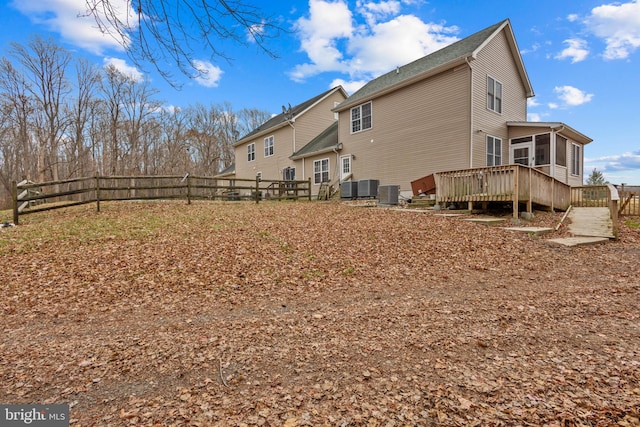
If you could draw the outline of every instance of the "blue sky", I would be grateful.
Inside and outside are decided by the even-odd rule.
[[[166,105],[183,107],[196,102],[211,104],[230,103],[236,111],[245,107],[279,113],[283,104],[297,104],[340,83],[351,94],[368,80],[438,49],[506,18],[510,20],[536,95],[529,104],[529,121],[562,121],[595,140],[585,148],[585,176],[597,167],[610,182],[640,185],[640,6],[639,1],[488,0],[480,2],[476,0],[397,0],[381,1],[311,0],[282,2],[246,0],[262,9],[288,31],[266,42],[278,58],[274,59],[249,41],[244,45],[225,43],[219,45],[231,60],[212,60],[205,50],[196,58],[198,66],[208,70],[207,79],[192,80],[177,74],[183,89],[175,90],[149,67],[143,70],[135,68],[120,46],[98,32],[93,22],[78,17],[84,10],[85,0],[5,0],[0,5],[0,55],[6,55],[11,41],[27,44],[33,34],[54,38],[65,48],[100,65],[112,64],[138,78],[149,79]],[[126,0],[112,0],[113,4],[120,3],[125,11]]]

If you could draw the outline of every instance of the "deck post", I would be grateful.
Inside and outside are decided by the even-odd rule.
[[[520,170],[521,169],[517,166],[516,165],[513,171],[513,217],[517,219],[518,217],[518,192],[519,194],[518,185],[518,180],[519,182],[518,175]]]
[[[532,169],[533,168],[529,167],[529,179],[528,192],[527,211],[528,213],[532,213],[532,178],[533,180],[532,173]]]

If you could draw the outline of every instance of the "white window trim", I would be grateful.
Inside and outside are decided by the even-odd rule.
[[[250,143],[252,144],[248,144],[247,149],[247,161],[250,162],[255,161],[255,143]]]
[[[274,137],[272,134],[271,136],[264,138],[264,156],[265,158],[273,156],[275,152],[274,141]],[[271,153],[269,154],[268,155],[267,149],[270,148]],[[269,141],[271,145],[266,145],[268,144]]]
[[[572,176],[581,176],[583,167],[582,162],[582,146],[578,144],[571,142],[571,163],[570,167]],[[577,173],[576,170],[576,164],[577,166]]]
[[[314,160],[313,165],[313,177],[314,185],[319,185],[323,182],[328,182],[330,177],[330,159],[328,158],[324,158],[322,159]],[[327,174],[327,181],[322,181],[322,177],[323,173],[322,168],[322,162],[326,160],[327,168],[326,172]],[[316,166],[315,168],[316,163],[320,163],[320,181],[316,181]]]
[[[502,82],[495,78],[487,74],[486,85],[487,101],[486,108],[490,111],[492,111],[500,115],[504,109],[504,86]],[[493,94],[493,102],[494,108],[489,107],[489,98],[488,100],[489,93],[489,89],[490,79],[494,81]],[[500,98],[500,109],[499,111],[495,108],[497,103],[496,102],[497,97],[496,96],[496,86],[498,83],[500,86],[500,90],[501,94]]]
[[[503,139],[501,138],[490,135],[486,135],[485,148],[486,151],[485,156],[486,167],[501,166],[503,163],[503,157],[502,153],[503,145]],[[494,152],[492,156],[493,156],[494,164],[489,165],[487,161],[487,155],[489,154],[488,149],[489,141],[490,137],[492,140]],[[495,164],[496,154],[495,151],[495,145],[499,140],[500,145],[500,149],[498,155],[500,160],[500,164]]]
[[[349,110],[349,117],[350,133],[353,134],[365,131],[371,129],[373,126],[373,110],[372,101],[369,101],[354,107]],[[363,128],[362,123],[363,118],[362,113],[362,107],[368,104],[370,105],[370,126],[366,128]],[[355,110],[358,109],[360,114],[359,115],[360,129],[355,131],[353,129],[353,125],[354,121],[352,118],[353,110]]]

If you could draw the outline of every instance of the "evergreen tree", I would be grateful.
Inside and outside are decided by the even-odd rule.
[[[592,172],[587,179],[586,184],[587,185],[604,185],[609,184],[609,182],[605,180],[603,173],[594,168]]]

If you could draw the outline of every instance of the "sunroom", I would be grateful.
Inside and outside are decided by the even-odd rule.
[[[570,186],[579,186],[583,184],[584,146],[593,140],[562,122],[507,122],[509,137],[509,163],[532,167]]]

